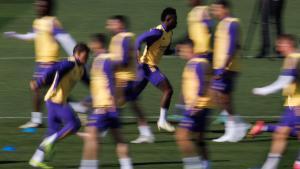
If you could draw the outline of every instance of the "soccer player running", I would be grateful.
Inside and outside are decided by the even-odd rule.
[[[225,134],[219,138],[212,141],[219,142],[236,142],[241,140],[246,134],[248,125],[241,121],[240,116],[235,116],[233,108],[233,104],[232,93],[234,88],[234,84],[238,73],[238,61],[240,46],[240,31],[239,20],[235,18],[230,15],[230,5],[228,1],[224,0],[218,0],[213,3],[212,8],[212,12],[215,17],[220,20],[217,26],[214,39],[214,46],[213,63],[214,75],[212,83],[213,95],[214,102],[223,110],[226,110],[229,114],[228,119],[225,124]]]
[[[184,169],[209,169],[210,167],[209,159],[208,154],[208,150],[205,141],[205,132],[207,124],[208,124],[207,119],[210,112],[211,104],[211,100],[209,92],[210,90],[210,84],[212,73],[212,68],[210,62],[208,58],[208,54],[201,54],[195,53],[195,48],[192,40],[188,40],[179,46],[179,54],[183,59],[187,60],[187,62],[183,72],[182,79],[182,95],[185,107],[184,118],[180,121],[179,126],[176,132],[176,138],[178,146],[182,153],[183,157],[183,161]]]
[[[76,43],[69,34],[64,31],[60,23],[56,17],[52,15],[54,4],[53,0],[36,0],[36,7],[38,18],[34,20],[32,28],[32,32],[28,32],[27,34],[18,34],[15,32],[5,32],[3,36],[24,40],[34,40],[35,44],[35,63],[36,61],[35,71],[33,75],[33,79],[39,78],[44,75],[47,70],[52,68],[59,60],[59,45],[60,43],[70,57],[72,55],[72,51]],[[41,111],[42,99],[42,93],[40,89],[36,88],[37,89],[32,89],[33,97],[33,110],[34,110],[31,114],[31,120],[25,124],[19,127],[22,128],[39,127],[42,123],[42,115]]]
[[[94,59],[91,71],[91,89],[92,103],[94,111],[90,116],[83,136],[84,142],[83,154],[80,166],[80,169],[97,169],[99,164],[98,157],[98,150],[100,147],[100,139],[98,136],[98,132],[103,132],[109,129],[111,130],[113,137],[116,143],[116,152],[119,159],[121,169],[131,169],[133,168],[131,160],[128,154],[128,147],[124,140],[120,131],[121,125],[119,118],[120,109],[127,101],[131,101],[132,88],[131,87],[136,78],[136,55],[134,49],[135,35],[132,33],[127,31],[128,27],[128,22],[125,16],[117,15],[108,19],[107,24],[107,29],[114,34],[111,40],[109,47],[109,53],[100,55]]]
[[[77,81],[82,80],[84,83],[89,84],[89,78],[86,71],[84,66],[87,61],[89,53],[89,48],[84,44],[80,43],[75,46],[74,51],[72,56],[65,60],[59,62],[54,66],[46,71],[43,76],[36,79],[31,82],[31,87],[33,90],[41,88],[44,85],[52,81],[52,84],[45,96],[46,105],[48,112],[48,129],[47,136],[43,140],[34,154],[30,161],[30,165],[34,167],[47,168],[51,168],[44,163],[45,157],[50,155],[54,145],[60,140],[71,134],[76,133],[79,129],[81,125],[80,121],[75,113],[67,102],[67,98],[75,85]]]
[[[161,24],[154,28],[149,31],[143,33],[137,38],[136,45],[138,53],[143,43],[147,44],[146,45],[143,54],[139,56],[138,60],[140,64],[139,69],[143,77],[138,77],[139,84],[137,86],[135,91],[139,94],[143,91],[149,82],[161,91],[163,95],[162,95],[160,103],[160,116],[157,125],[159,129],[163,129],[172,133],[175,129],[167,120],[167,112],[169,108],[173,91],[172,87],[169,81],[166,76],[162,73],[158,67],[158,65],[164,53],[170,46],[172,40],[173,32],[172,30],[176,28],[177,24],[177,18],[176,9],[169,7],[164,9],[161,15]]]
[[[259,88],[254,88],[253,91],[254,94],[263,96],[271,94],[283,89],[283,95],[286,96],[286,101],[284,105],[285,107],[285,111],[282,115],[279,123],[280,127],[276,129],[275,133],[273,134],[273,138],[272,142],[271,149],[265,162],[262,167],[262,169],[277,169],[279,164],[280,159],[286,147],[287,143],[287,139],[294,127],[297,131],[298,138],[299,136],[300,115],[300,109],[299,86],[300,88],[299,78],[300,54],[297,48],[297,39],[292,35],[285,34],[279,36],[277,40],[276,45],[277,50],[285,57],[282,68],[282,71],[277,80],[271,84],[267,86]],[[294,163],[294,168],[297,169],[300,167],[299,161]]]

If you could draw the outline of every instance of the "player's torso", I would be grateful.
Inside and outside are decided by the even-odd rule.
[[[96,108],[100,108],[109,107],[113,106],[114,102],[114,80],[114,72],[108,73],[113,70],[112,69],[109,64],[108,54],[101,54],[94,59],[91,70],[90,75],[90,80],[91,78],[90,85],[90,89],[93,100],[93,107]]]
[[[214,68],[221,62],[223,64],[228,57],[228,53],[230,45],[230,24],[234,22],[238,22],[237,23],[240,21],[236,18],[228,17],[224,19],[217,25],[214,41],[214,55],[213,64]],[[239,69],[238,61],[239,59],[239,51],[236,47],[237,50],[234,55],[231,61],[226,69],[229,70],[234,71],[238,71]],[[235,45],[238,46],[240,45],[239,39]]]
[[[285,62],[288,62],[288,59],[293,58],[293,61],[295,61],[298,63],[294,63],[297,65],[294,71],[296,75],[294,81],[283,90],[283,95],[287,97],[285,102],[285,106],[300,106],[300,52],[298,53],[294,53],[288,56],[284,61]],[[285,66],[286,63],[284,63]]]
[[[39,62],[55,62],[59,60],[59,46],[53,35],[54,26],[54,22],[56,19],[55,17],[47,16],[40,18],[34,20],[33,25],[34,32],[36,33],[35,42],[35,49],[36,61]]]
[[[46,100],[50,99],[51,101],[59,104],[64,103],[66,103],[68,97],[71,91],[75,85],[82,77],[84,73],[84,66],[77,63],[76,62],[74,57],[69,57],[68,60],[75,63],[75,66],[62,77],[59,77],[56,73],[53,83],[47,93],[45,97],[45,101]]]
[[[205,20],[209,20],[211,19],[209,15],[208,8],[207,6],[197,6],[192,9],[189,13],[187,18],[188,30],[189,37],[194,43],[194,47],[195,53],[200,54],[206,53],[210,51],[210,44],[211,34],[209,30],[209,28],[206,23],[205,25]]]
[[[185,104],[188,108],[191,106],[196,106],[200,108],[206,107],[210,107],[211,105],[211,100],[209,94],[209,87],[212,74],[212,70],[209,61],[206,60],[208,59],[200,58],[193,58],[187,63],[184,69],[182,77],[182,91],[183,97]],[[202,77],[198,76],[196,66],[201,63]],[[198,93],[201,89],[201,97],[198,96]],[[200,83],[200,78],[203,79],[204,83]]]
[[[130,45],[129,43],[130,48],[128,60],[128,64],[126,65],[119,66],[117,67],[115,72],[115,76],[117,80],[132,81],[136,79],[136,58],[134,48],[135,36],[133,33],[129,32],[121,32],[123,33],[119,33],[113,37],[112,38],[109,47],[109,53],[110,53],[112,57],[110,58],[114,61],[119,61],[123,59],[122,57],[123,53],[123,45],[122,45],[124,38],[130,38]]]
[[[141,58],[140,57],[140,62],[148,64],[152,66],[158,65],[166,49],[167,49],[171,42],[173,33],[172,31],[166,32],[162,25],[160,25],[155,28],[156,29],[162,30],[163,33],[160,39],[159,39],[149,46],[146,46],[143,54]]]

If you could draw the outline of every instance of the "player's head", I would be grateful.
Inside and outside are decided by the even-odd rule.
[[[164,9],[161,14],[161,21],[164,23],[168,30],[172,30],[172,29],[176,28],[177,24],[177,14],[176,9],[169,7],[168,7]]]
[[[54,4],[53,0],[36,0],[36,8],[38,16],[42,17],[43,16],[47,16],[52,15],[53,10],[54,6]]]
[[[293,52],[297,49],[298,43],[297,44],[298,38],[297,40],[296,36],[289,34],[283,34],[279,36],[278,37],[276,43],[276,50],[282,54],[286,56],[287,55]]]
[[[203,0],[187,0],[189,5],[189,6],[194,7],[200,5],[201,5]]]
[[[226,0],[217,0],[212,4],[211,8],[212,6],[212,14],[218,19],[222,19],[229,15],[230,13],[230,3]]]
[[[188,39],[182,42],[178,45],[178,53],[181,58],[187,60],[192,59],[190,58],[194,57],[195,53],[194,55],[194,44],[192,40]]]
[[[106,25],[106,29],[111,32],[114,33],[118,33],[124,31],[128,28],[129,22],[126,16],[122,15],[115,15],[113,16],[112,16],[107,20]]]
[[[90,50],[88,46],[84,43],[79,43],[74,47],[73,52],[73,54],[77,61],[81,64],[85,64],[87,62]]]
[[[91,36],[91,39],[89,43],[89,46],[92,52],[97,55],[106,51],[106,42],[107,44],[106,36],[102,33],[96,33]]]

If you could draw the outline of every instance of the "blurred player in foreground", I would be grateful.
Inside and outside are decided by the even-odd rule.
[[[205,131],[208,124],[208,116],[210,112],[211,104],[211,99],[209,93],[210,82],[212,74],[212,70],[210,62],[207,58],[208,58],[207,54],[199,54],[194,52],[195,48],[194,49],[193,41],[188,40],[179,46],[179,55],[184,59],[188,61],[184,69],[182,77],[182,95],[185,106],[185,110],[183,114],[184,118],[180,121],[179,126],[176,132],[176,137],[177,143],[183,155],[183,159],[184,169],[194,169],[198,168],[205,169],[209,169],[210,167],[209,159],[208,154],[208,150],[205,141]],[[196,140],[193,142],[192,140]]]
[[[268,157],[264,164],[263,163],[262,169],[277,169],[282,155],[286,147],[287,143],[287,139],[294,128],[296,129],[299,137],[300,119],[300,95],[299,91],[300,86],[299,79],[300,54],[297,50],[297,39],[292,35],[282,35],[278,37],[276,44],[277,51],[279,51],[285,58],[283,64],[282,71],[278,79],[271,84],[267,86],[253,89],[254,94],[263,96],[271,94],[283,89],[283,95],[286,96],[285,111],[282,115],[279,123],[280,127],[278,127],[273,135],[273,139],[270,152],[269,151]],[[298,169],[300,166],[300,162],[296,161],[293,168]]]
[[[280,125],[267,124],[263,121],[257,121],[253,127],[251,129],[248,134],[248,136],[252,137],[253,138],[265,132],[269,132],[273,133],[274,132],[279,128],[280,128]],[[297,137],[297,129],[295,128],[293,128],[290,133],[290,136],[293,137]]]
[[[232,93],[234,89],[234,85],[238,72],[238,61],[240,46],[240,27],[238,19],[230,16],[230,5],[228,1],[224,0],[216,0],[212,6],[212,12],[215,17],[220,20],[217,26],[214,41],[214,50],[213,63],[214,75],[212,85],[214,102],[223,110],[227,111],[229,115],[228,119],[225,124],[225,134],[219,138],[212,141],[219,142],[236,142],[241,140],[246,134],[248,126],[242,121],[240,117],[234,114]]]
[[[75,85],[77,81],[81,80],[87,84],[89,84],[89,79],[86,71],[84,66],[87,61],[89,53],[89,48],[84,44],[80,44],[82,43],[76,45],[74,49],[73,56],[67,59],[57,63],[55,66],[50,69],[41,77],[36,79],[31,82],[31,88],[36,89],[41,88],[41,86],[53,81],[45,97],[46,105],[48,112],[48,130],[46,138],[42,142],[34,154],[30,161],[30,165],[34,167],[47,168],[49,167],[44,163],[44,157],[50,155],[56,142],[62,139],[71,134],[76,133],[79,129],[81,125],[79,119],[70,106],[67,102],[67,98]],[[53,80],[53,76],[55,76]]]
[[[34,20],[32,28],[32,32],[28,32],[27,34],[18,34],[15,32],[5,32],[4,34],[6,37],[19,39],[24,40],[34,40],[35,44],[35,60],[36,64],[33,79],[41,78],[49,68],[50,70],[59,60],[59,44],[63,47],[69,56],[72,56],[72,51],[76,43],[69,34],[64,31],[60,23],[56,17],[52,15],[54,4],[53,0],[36,0],[36,7],[38,18]],[[20,126],[20,128],[39,127],[42,123],[42,115],[41,111],[42,99],[41,92],[39,88],[35,88],[37,89],[32,89],[33,95],[33,110],[34,110],[31,114],[31,120],[25,124]]]
[[[91,92],[94,111],[89,117],[89,121],[85,129],[83,154],[80,166],[80,169],[97,169],[99,164],[98,157],[98,150],[100,147],[98,133],[110,129],[111,132],[116,143],[116,151],[119,161],[121,169],[131,169],[133,168],[131,160],[128,154],[128,147],[124,140],[120,130],[121,130],[121,123],[119,117],[120,109],[127,101],[131,101],[130,97],[132,93],[131,88],[132,83],[136,80],[136,60],[134,48],[134,34],[127,31],[128,27],[128,22],[125,16],[117,15],[107,19],[107,29],[114,35],[109,46],[109,53],[100,55],[96,57],[93,63],[91,71]]]
[[[172,30],[176,28],[177,24],[177,14],[175,9],[169,7],[164,9],[161,15],[161,24],[154,28],[142,34],[138,37],[136,42],[136,46],[138,53],[143,43],[146,43],[146,46],[142,55],[138,58],[140,65],[139,70],[143,77],[138,77],[139,84],[137,86],[136,91],[139,95],[143,91],[149,82],[163,93],[160,104],[160,115],[159,119],[157,123],[159,129],[163,129],[172,133],[175,129],[167,120],[167,112],[169,108],[173,91],[172,87],[169,81],[166,76],[162,73],[158,67],[158,65],[164,53],[170,46],[173,34]]]

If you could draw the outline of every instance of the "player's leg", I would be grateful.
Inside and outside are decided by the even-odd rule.
[[[138,97],[142,90],[140,89],[144,89],[148,83],[148,81],[145,77],[143,80],[134,82],[128,82],[128,83],[125,89],[125,93],[126,101],[129,102],[131,108],[135,114],[137,118],[138,127],[139,133],[139,137],[131,142],[132,143],[153,143],[154,141],[154,135],[153,135],[150,127],[146,118],[145,113],[141,107],[138,102]]]
[[[106,131],[108,126],[107,113],[106,109],[100,108],[98,108],[94,110],[94,112],[88,118],[88,122],[86,127],[85,128],[85,133],[80,135],[82,136],[84,141],[83,148],[82,159],[80,165],[80,169],[98,169],[99,162],[98,159],[98,152],[100,148],[100,143],[99,145],[100,139],[99,141],[100,137],[98,137],[98,133],[102,131]]]
[[[98,159],[98,152],[100,148],[99,139],[101,138],[98,138],[98,130],[96,126],[93,126],[89,124],[85,127],[85,133],[83,137],[84,143],[83,141],[83,146],[82,159],[80,165],[80,169],[98,169],[99,162]]]
[[[299,118],[295,115],[295,111],[299,111],[294,107],[286,107],[285,112],[282,116],[280,122],[280,127],[278,127],[273,135],[271,149],[267,158],[267,159],[263,165],[262,169],[277,169],[281,156],[285,149],[287,144],[287,139],[292,129],[295,125],[298,120],[300,123],[300,118]]]
[[[183,157],[182,159],[184,167],[184,169],[191,169],[202,168],[202,163],[198,153],[196,149],[196,147],[193,141],[192,142],[192,137],[191,137],[193,133],[191,132],[194,124],[194,122],[193,118],[189,117],[189,115],[188,114],[184,114],[185,117],[183,118],[179,124],[179,126],[176,131],[176,141],[179,148],[181,152]]]
[[[109,112],[109,126],[110,126],[113,138],[115,140],[116,144],[116,152],[119,159],[120,167],[120,169],[133,169],[133,167],[131,159],[129,156],[129,150],[128,146],[125,142],[122,134],[120,130],[121,130],[121,123],[119,120],[119,113],[117,112]]]
[[[225,134],[219,138],[212,141],[219,142],[223,142],[227,141],[232,142],[236,142],[242,140],[245,135],[247,134],[248,126],[242,119],[241,117],[235,114],[233,104],[233,91],[237,74],[234,72],[226,72],[221,82],[223,87],[221,90],[214,90],[214,99],[218,105],[219,105],[222,110],[226,110],[227,113],[228,111],[228,116],[227,120],[225,124]]]
[[[291,129],[290,127],[279,127],[273,135],[273,139],[270,152],[268,155],[267,159],[263,165],[262,169],[277,169],[281,156],[284,151],[287,144],[287,139],[290,133]]]
[[[30,160],[29,164],[34,167],[40,167],[47,168],[47,165],[43,163],[45,156],[46,152],[49,152],[51,147],[47,147],[45,144],[45,141],[50,138],[53,140],[53,137],[50,137],[50,136],[59,131],[60,126],[61,124],[57,117],[57,108],[56,106],[52,104],[47,102],[46,105],[48,112],[48,129],[47,136],[42,142],[39,146]]]
[[[173,94],[173,89],[170,83],[165,75],[161,72],[157,66],[152,66],[145,64],[143,64],[143,69],[145,76],[150,83],[161,91],[163,95],[161,96],[160,107],[160,114],[159,119],[157,123],[159,129],[163,129],[170,132],[173,132],[175,129],[171,124],[167,122],[167,112],[169,108],[171,100],[171,98]]]
[[[36,90],[31,90],[32,96],[33,112],[31,112],[31,120],[26,123],[23,125],[19,126],[19,128],[24,128],[39,127],[42,123],[42,114],[41,110],[42,102],[42,94],[40,89],[34,89]],[[35,79],[41,77],[43,73],[47,68],[46,68],[41,65],[37,63],[36,66],[35,71],[33,75],[33,79]]]

